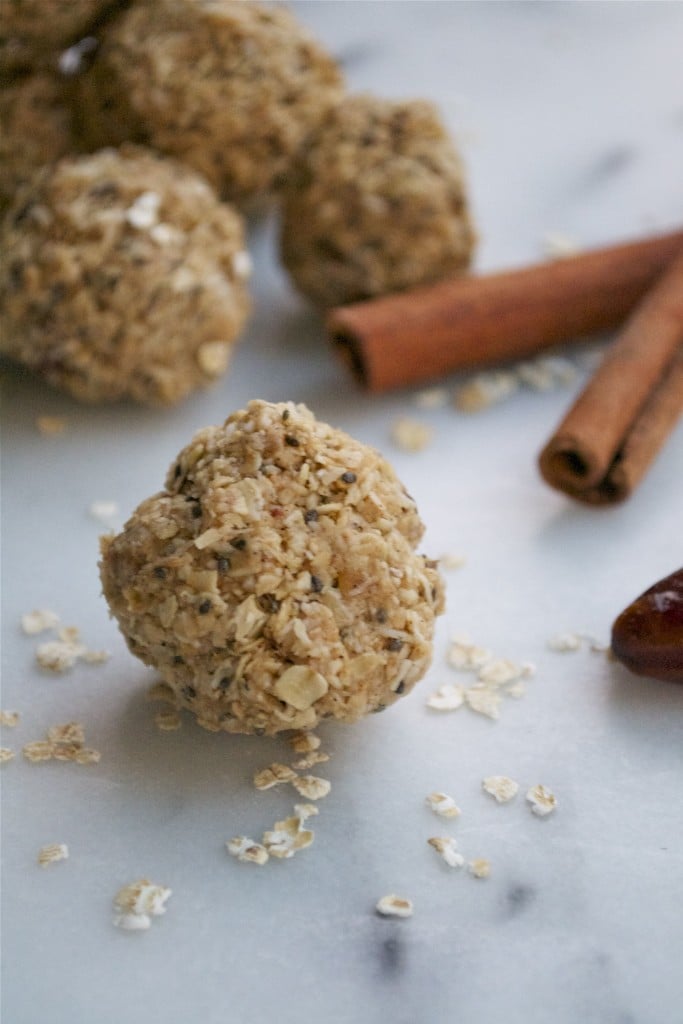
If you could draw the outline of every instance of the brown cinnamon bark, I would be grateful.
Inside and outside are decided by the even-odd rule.
[[[683,247],[683,230],[663,236],[587,252],[568,258],[506,273],[448,279],[434,285],[332,310],[327,319],[327,332],[360,383],[375,393],[440,377],[454,370],[489,365],[528,356],[556,344],[618,327]]]
[[[552,486],[579,500],[593,504],[607,504],[625,499],[637,485],[683,411],[683,250],[639,306],[608,351],[596,373],[563,420],[539,457],[540,470],[545,480]]]

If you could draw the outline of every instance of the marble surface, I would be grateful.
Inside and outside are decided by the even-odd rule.
[[[87,1024],[294,1021],[505,1024],[669,1024],[682,1019],[683,867],[683,688],[637,679],[587,648],[564,656],[547,649],[548,638],[569,629],[607,640],[612,619],[640,590],[681,564],[683,432],[678,429],[636,496],[620,509],[597,511],[576,507],[541,484],[535,456],[571,399],[572,388],[544,394],[526,391],[475,417],[448,408],[417,414],[436,429],[433,445],[418,456],[397,451],[388,436],[396,416],[416,413],[410,392],[372,399],[359,393],[326,348],[318,320],[292,290],[276,262],[274,223],[253,224],[255,314],[229,377],[215,390],[163,414],[130,407],[86,409],[4,367],[2,497],[3,706],[23,713],[17,730],[3,729],[3,744],[17,749],[56,722],[80,719],[103,760],[95,767],[17,760],[3,766],[3,1019],[9,1024]],[[297,857],[258,868],[229,859],[223,843],[238,832],[257,836],[293,806],[287,791],[254,792],[252,771],[288,754],[283,742],[205,734],[187,717],[180,732],[159,733],[144,692],[154,677],[127,653],[102,600],[95,566],[99,525],[86,514],[93,500],[118,501],[122,518],[161,484],[165,467],[191,434],[255,397],[304,401],[320,416],[386,451],[416,498],[428,526],[425,551],[461,553],[467,564],[448,574],[448,611],[439,625],[434,664],[427,679],[400,705],[357,726],[321,729],[332,791],[314,823],[316,843]],[[547,232],[561,232],[585,247],[680,225],[683,155],[682,3],[345,3],[295,3],[296,11],[344,62],[352,89],[435,99],[463,148],[481,237],[480,268],[511,266],[539,259]],[[459,629],[504,656],[538,665],[523,699],[505,701],[498,723],[464,709],[439,717],[424,706],[431,689],[458,679],[444,662],[448,636]],[[108,647],[112,660],[53,678],[34,667],[34,640],[20,634],[18,616],[35,607],[52,607],[94,647]],[[122,884],[145,875],[174,889],[165,914],[148,933],[126,934],[111,926],[111,899]],[[454,834],[465,856],[491,859],[489,880],[448,869],[425,844],[429,835]],[[509,774],[523,787],[515,802],[499,807],[480,790],[483,776]],[[558,811],[543,821],[530,814],[522,792],[539,781],[556,791]],[[391,891],[414,899],[411,920],[379,919],[372,910],[377,899]],[[463,810],[456,823],[436,819],[423,803],[432,790],[449,791]],[[37,849],[49,842],[67,842],[71,859],[43,870],[36,866]],[[38,436],[34,418],[45,414],[66,415],[70,429],[59,439]]]

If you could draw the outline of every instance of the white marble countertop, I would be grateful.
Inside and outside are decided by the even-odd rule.
[[[323,1021],[327,1024],[488,1024],[670,1024],[683,1018],[683,840],[683,687],[637,679],[587,648],[566,655],[548,650],[547,640],[563,631],[582,631],[606,642],[613,617],[640,591],[681,564],[683,431],[677,431],[636,495],[622,508],[598,511],[577,507],[544,486],[536,473],[535,456],[571,399],[571,388],[544,394],[523,390],[496,407],[469,418],[450,407],[418,413],[408,392],[374,399],[359,393],[327,349],[318,320],[292,290],[275,261],[273,223],[253,226],[255,313],[230,375],[217,389],[163,414],[131,407],[84,409],[13,370],[4,369],[2,480],[3,706],[23,713],[17,730],[3,729],[3,744],[17,749],[56,722],[80,719],[103,760],[95,767],[16,760],[3,766],[3,1018],[9,1024],[111,1024]],[[222,419],[253,397],[304,401],[320,416],[385,451],[416,498],[428,527],[425,551],[462,553],[466,565],[448,574],[448,610],[439,625],[433,669],[411,696],[387,713],[354,726],[321,729],[332,792],[321,805],[313,848],[259,869],[228,858],[223,843],[237,833],[257,836],[293,804],[283,789],[257,793],[250,783],[254,769],[287,757],[285,742],[207,734],[186,717],[179,732],[160,733],[144,693],[155,676],[131,658],[107,614],[96,571],[98,524],[86,512],[93,500],[116,500],[124,517],[161,484],[166,466],[197,428]],[[519,265],[541,258],[544,235],[556,231],[586,247],[680,226],[683,155],[683,3],[344,3],[295,3],[296,11],[344,62],[352,89],[435,99],[463,147],[481,239],[479,268]],[[449,634],[458,629],[501,655],[538,665],[522,699],[505,701],[497,723],[465,709],[440,717],[424,706],[434,687],[459,679],[444,663]],[[112,659],[53,678],[34,667],[35,641],[19,631],[19,615],[35,607],[51,607]],[[110,902],[120,885],[144,875],[173,889],[167,912],[147,933],[128,934],[112,927]],[[452,833],[466,857],[487,857],[493,868],[486,881],[447,868],[425,844],[428,836]],[[396,450],[388,437],[394,419],[416,414],[436,430],[432,446],[416,456]],[[381,919],[372,911],[377,898],[392,891],[413,898],[416,912],[410,920]],[[531,815],[522,793],[539,781],[555,791],[559,809],[544,821]],[[520,796],[500,807],[480,790],[489,774],[507,774],[520,782]],[[452,793],[463,813],[455,823],[435,818],[423,803],[433,789]],[[36,851],[50,841],[68,843],[70,860],[41,870]],[[34,418],[47,414],[67,416],[70,427],[62,437],[40,437]]]

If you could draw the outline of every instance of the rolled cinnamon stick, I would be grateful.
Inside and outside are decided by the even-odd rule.
[[[511,272],[448,279],[431,286],[334,309],[328,315],[326,323],[328,334],[359,382],[370,392],[380,392],[436,378],[455,370],[499,363],[528,356],[558,343],[617,328],[683,246],[683,230],[658,237],[597,250]]]
[[[584,502],[602,504],[624,500],[635,488],[683,411],[683,247],[681,253],[640,304],[606,354],[599,368],[563,420],[539,457],[540,472],[550,485]]]

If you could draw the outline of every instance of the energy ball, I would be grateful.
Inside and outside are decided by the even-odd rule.
[[[293,156],[308,133],[343,94],[342,77],[334,61],[287,10],[233,0],[160,0],[140,3],[123,14],[103,37],[100,51],[81,83],[80,100],[83,129],[91,146],[130,140],[141,141],[180,159],[204,174],[223,197],[242,204],[273,192],[287,171]]]
[[[8,74],[36,68],[47,60],[54,59],[58,52],[86,35],[110,9],[120,5],[120,0],[45,0],[3,0],[0,4],[0,74]]]
[[[301,151],[285,188],[281,244],[282,259],[299,290],[319,306],[328,307],[399,291],[468,269],[476,237],[468,211],[462,163],[434,107],[426,101],[394,102],[369,96],[356,96],[337,106]]]
[[[315,418],[305,406],[254,401],[220,425],[199,431],[170,468],[164,490],[141,503],[119,535],[103,537],[100,568],[104,594],[132,653],[159,671],[181,706],[195,712],[200,725],[217,732],[271,734],[290,729],[313,728],[323,717],[348,722],[383,709],[411,690],[430,664],[434,619],[443,609],[443,590],[436,563],[414,552],[424,530],[413,500],[379,453]]]
[[[175,163],[133,148],[119,152],[107,149],[88,157],[66,158],[39,172],[8,210],[0,227],[0,351],[40,374],[49,383],[85,402],[105,402],[128,398],[153,406],[178,402],[192,390],[210,384],[224,372],[249,308],[246,280],[250,269],[241,216],[220,201],[203,178]]]
[[[21,186],[25,184],[41,166],[55,161],[74,150],[72,115],[66,99],[64,83],[54,76],[44,72],[19,78],[0,87],[0,214],[6,209]]]

